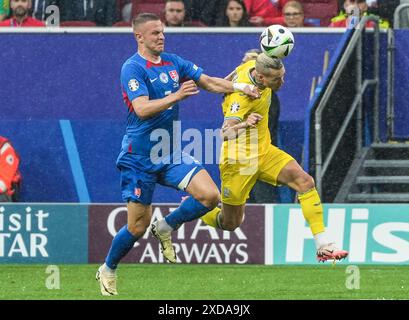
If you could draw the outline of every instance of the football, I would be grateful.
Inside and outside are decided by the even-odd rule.
[[[284,58],[288,56],[294,47],[295,42],[294,37],[291,31],[287,28],[283,26],[279,25],[271,25],[266,28],[261,34],[260,39],[260,46],[262,51],[267,55],[271,57]]]

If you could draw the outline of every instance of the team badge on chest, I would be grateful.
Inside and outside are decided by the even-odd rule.
[[[166,73],[162,72],[159,76],[161,82],[164,83],[168,83],[169,79],[169,78]]]
[[[230,109],[231,113],[235,113],[239,111],[240,107],[240,104],[238,102],[234,101],[231,105]]]
[[[179,80],[179,76],[176,70],[171,70],[173,71],[169,71],[169,74],[171,78],[174,82],[178,82]]]

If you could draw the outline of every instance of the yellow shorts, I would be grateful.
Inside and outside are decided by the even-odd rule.
[[[222,202],[231,205],[241,205],[246,203],[246,201],[249,197],[250,192],[257,180],[260,180],[266,182],[275,186],[278,185],[277,180],[280,171],[291,161],[295,159],[285,152],[274,146],[270,145],[267,152],[260,157],[245,163],[240,163],[232,164],[224,161],[220,164],[221,186],[221,192]]]

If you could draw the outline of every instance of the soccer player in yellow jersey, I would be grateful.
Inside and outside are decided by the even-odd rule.
[[[274,185],[287,185],[297,192],[303,214],[311,229],[316,243],[318,261],[339,260],[347,256],[348,252],[337,248],[334,243],[329,242],[326,237],[323,219],[323,208],[312,177],[304,171],[293,157],[271,144],[270,134],[268,128],[268,114],[272,92],[280,89],[284,82],[285,69],[281,59],[272,58],[262,53],[254,60],[249,61],[237,67],[233,76],[234,81],[256,85],[261,95],[259,99],[252,99],[240,93],[232,93],[225,96],[223,104],[224,122],[222,128],[223,143],[220,162],[222,209],[216,208],[200,218],[207,224],[221,229],[232,231],[239,227],[243,221],[245,204],[251,190],[258,179]]]

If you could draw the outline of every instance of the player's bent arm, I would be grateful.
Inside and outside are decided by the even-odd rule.
[[[237,138],[240,134],[244,133],[247,126],[246,122],[240,122],[239,120],[235,119],[226,119],[223,124],[223,125],[221,129],[221,137],[223,141],[230,140]]]
[[[226,118],[221,129],[221,137],[224,141],[234,139],[245,132],[245,129],[250,127],[252,128],[256,128],[256,125],[264,118],[260,114],[256,113],[251,113],[244,122],[236,118]]]
[[[167,109],[171,106],[178,102],[179,100],[175,94],[171,94],[161,99],[149,100],[149,96],[141,96],[133,100],[132,103],[133,108],[138,117],[143,120],[150,118],[163,111]]]
[[[198,94],[199,92],[195,83],[192,79],[183,83],[177,92],[172,93],[164,98],[159,99],[149,100],[149,96],[141,96],[136,98],[132,101],[132,105],[135,112],[139,118],[143,120],[150,118],[163,111],[167,109],[178,102],[190,96]]]

